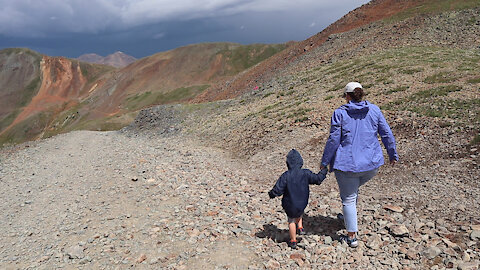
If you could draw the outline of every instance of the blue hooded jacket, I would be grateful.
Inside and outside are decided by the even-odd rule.
[[[302,169],[303,164],[303,160],[300,154],[297,150],[293,149],[287,154],[287,162],[288,171],[284,172],[277,181],[274,187],[269,192],[270,197],[272,198],[283,195],[282,202],[282,206],[289,218],[297,218],[302,215],[308,203],[309,195],[309,184],[315,184],[319,185],[326,178],[327,170],[325,169],[316,174],[307,169]]]
[[[347,104],[343,105],[334,111],[331,121],[330,135],[326,143],[321,164],[326,167],[330,163],[330,170],[338,170],[348,172],[363,172],[372,170],[377,168],[384,164],[384,160],[382,150],[377,135],[379,134],[389,156],[389,160],[398,160],[398,155],[396,149],[396,145],[394,136],[379,107],[366,101],[355,102],[351,101]]]

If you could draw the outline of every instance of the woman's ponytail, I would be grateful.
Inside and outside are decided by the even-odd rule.
[[[354,92],[348,92],[347,95],[349,95],[354,102],[358,102],[363,100],[364,94],[363,89],[359,88],[354,89]]]

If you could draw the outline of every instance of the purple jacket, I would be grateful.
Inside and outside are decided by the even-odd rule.
[[[398,160],[398,155],[396,149],[396,145],[394,136],[379,107],[366,101],[355,102],[351,101],[347,104],[343,105],[334,111],[331,121],[330,135],[325,146],[321,164],[326,167],[330,163],[330,170],[338,170],[348,172],[363,172],[372,170],[377,168],[384,164],[384,160],[382,150],[377,135],[379,134],[389,156],[389,160]]]

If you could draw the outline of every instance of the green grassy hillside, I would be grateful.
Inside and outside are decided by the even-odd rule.
[[[9,49],[0,50],[0,132],[4,130],[15,118],[20,112],[23,107],[27,105],[36,94],[41,84],[40,73],[40,63],[42,55],[31,50],[19,48],[11,48]]]
[[[439,14],[443,12],[468,9],[480,7],[480,2],[476,0],[427,0],[420,5],[403,11],[385,20],[387,21],[398,21],[403,20],[410,17],[417,16],[420,14]]]

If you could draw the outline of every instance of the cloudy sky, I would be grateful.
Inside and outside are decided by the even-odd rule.
[[[243,44],[260,43],[282,43],[292,40],[303,40],[321,31],[327,26],[352,10],[370,1],[368,0],[201,0],[0,0],[0,48],[17,47],[27,47],[45,54],[55,56],[77,57],[85,53],[95,53],[105,56],[116,51],[121,51],[138,58],[192,43],[229,41]]]

